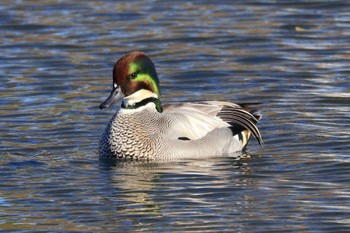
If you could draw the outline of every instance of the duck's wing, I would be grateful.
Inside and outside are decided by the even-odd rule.
[[[223,107],[228,106],[226,107],[230,107],[234,109],[242,109],[251,114],[255,117],[258,122],[261,119],[262,115],[256,107],[253,106],[261,105],[262,104],[257,102],[245,103],[240,103],[238,104],[229,102],[219,101],[206,101],[204,102],[200,102],[203,103],[211,105],[215,105]]]
[[[259,130],[256,126],[256,124],[261,117],[261,115],[256,113],[255,109],[249,107],[254,104],[249,103],[241,105],[227,102],[213,101],[204,102],[188,103],[173,105],[165,105],[163,108],[163,114],[171,120],[173,124],[172,133],[180,138],[193,140],[201,138],[216,128],[226,127],[231,128],[235,135],[245,130],[251,132],[258,141],[260,145],[263,145],[262,137]]]
[[[214,105],[197,103],[185,103],[183,104],[167,105],[163,106],[163,116],[167,118],[171,123],[171,128],[169,134],[174,137],[185,140],[195,140],[199,139],[203,137],[216,128],[229,127],[229,124],[222,120],[220,117],[216,116],[222,107]]]
[[[247,107],[252,104],[244,104],[236,106],[224,105],[220,111],[217,115],[219,117],[226,122],[229,123],[233,130],[235,131],[239,130],[242,131],[242,129],[238,129],[242,127],[252,133],[253,135],[257,140],[260,145],[263,146],[263,142],[261,134],[257,126],[256,125],[261,118],[263,116],[259,113],[256,113],[254,109]]]

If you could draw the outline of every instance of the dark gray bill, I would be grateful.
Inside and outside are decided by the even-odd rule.
[[[99,106],[100,109],[107,108],[113,105],[123,98],[124,96],[123,92],[121,91],[120,86],[117,86],[113,88],[111,93],[109,97]]]

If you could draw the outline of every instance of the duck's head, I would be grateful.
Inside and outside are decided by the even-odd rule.
[[[113,71],[113,87],[110,96],[100,105],[100,109],[106,108],[111,106],[122,99],[122,107],[127,108],[136,108],[151,102],[155,103],[157,111],[161,112],[161,108],[159,99],[160,95],[159,86],[159,82],[155,67],[152,61],[144,53],[135,51],[136,52],[130,52],[119,59],[114,66]]]

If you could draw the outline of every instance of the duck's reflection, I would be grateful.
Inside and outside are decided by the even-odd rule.
[[[134,221],[142,221],[147,222],[162,218],[162,222],[165,218],[169,221],[176,221],[176,224],[187,224],[190,219],[198,219],[198,221],[204,221],[209,218],[218,221],[228,215],[242,213],[254,215],[250,202],[255,201],[249,192],[250,186],[255,186],[256,180],[251,179],[251,169],[249,165],[251,155],[245,154],[239,159],[235,159],[228,157],[216,158],[212,158],[205,160],[190,160],[164,163],[120,161],[112,160],[101,160],[100,165],[103,170],[108,172],[108,178],[115,191],[111,201],[116,201],[120,202],[118,213],[124,217],[127,215]]]

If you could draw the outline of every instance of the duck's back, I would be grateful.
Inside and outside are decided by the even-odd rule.
[[[170,105],[165,106],[163,111],[164,117],[168,118],[172,123],[171,129],[169,129],[170,135],[172,139],[168,156],[172,158],[190,158],[207,157],[227,155],[242,150],[247,144],[250,137],[251,133],[257,138],[258,142],[262,145],[262,141],[260,133],[256,124],[262,115],[254,114],[256,110],[249,108],[250,103],[241,105],[227,102],[209,101],[207,102],[185,103],[184,104]]]

